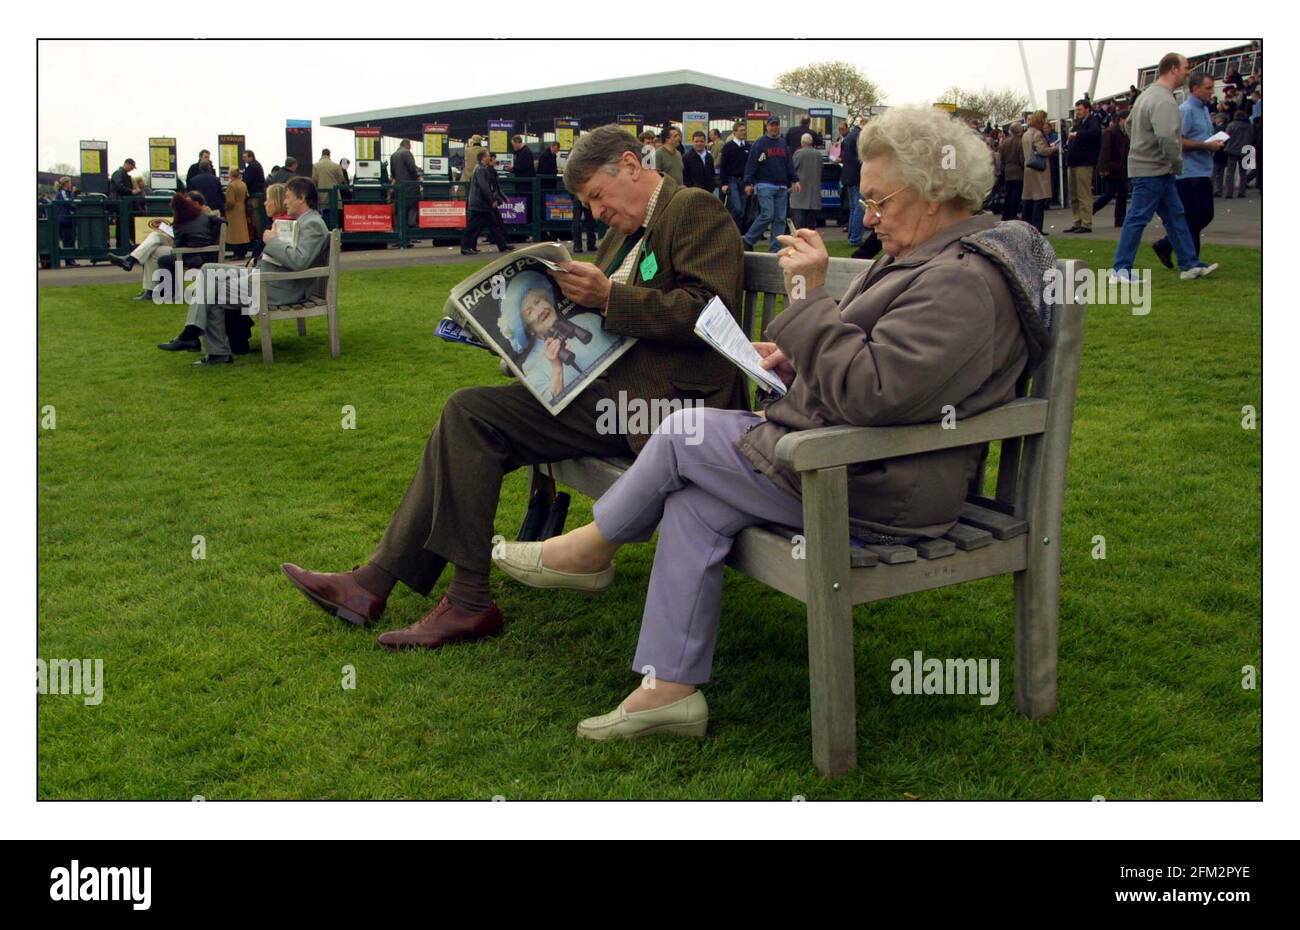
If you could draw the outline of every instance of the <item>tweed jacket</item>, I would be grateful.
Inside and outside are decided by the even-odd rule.
[[[623,390],[628,398],[700,399],[709,407],[748,409],[748,393],[742,373],[694,334],[694,323],[707,302],[718,295],[739,320],[743,296],[743,247],[737,227],[722,202],[704,190],[683,187],[665,175],[652,219],[637,247],[638,256],[627,284],[612,284],[604,325],[608,331],[638,338],[639,342],[602,375],[615,398]],[[627,236],[612,228],[601,241],[595,262],[608,276]],[[628,435],[629,444],[638,452],[649,435]]]

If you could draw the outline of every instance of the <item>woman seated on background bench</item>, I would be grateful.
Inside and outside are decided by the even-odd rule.
[[[931,108],[893,108],[860,132],[861,182],[867,225],[882,241],[884,256],[852,282],[838,307],[824,286],[829,258],[820,236],[810,229],[779,238],[787,292],[800,293],[768,327],[757,351],[790,390],[759,413],[708,408],[678,412],[664,421],[632,465],[594,505],[594,522],[543,542],[503,544],[493,561],[506,573],[530,586],[598,591],[612,583],[617,548],[660,532],[633,670],[648,677],[614,711],[579,723],[579,735],[599,740],[658,731],[703,736],[708,720],[707,702],[696,687],[708,681],[720,614],[724,563],[737,533],[753,525],[802,526],[800,478],[775,462],[776,441],[791,431],[838,425],[875,426],[939,422],[951,411],[959,421],[1014,399],[1017,380],[1046,344],[1038,304],[1054,256],[1039,233],[1018,220],[1002,224],[991,214],[976,215],[995,180],[990,152],[975,131]],[[854,535],[869,542],[899,542],[943,535],[955,524],[982,451],[975,445],[849,467],[849,506]],[[682,417],[699,417],[688,431]]]

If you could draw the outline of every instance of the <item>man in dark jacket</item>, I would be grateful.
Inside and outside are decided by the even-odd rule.
[[[537,172],[538,176],[552,176],[558,174],[558,162],[559,142],[552,141],[546,146],[538,157]]]
[[[802,135],[806,133],[813,137],[813,147],[821,148],[823,141],[822,135],[811,128],[811,121],[809,116],[802,116],[799,125],[788,130],[785,136],[788,150],[793,153],[798,151],[801,146]]]
[[[727,207],[738,227],[741,225],[744,214],[744,204],[743,181],[751,143],[747,142],[747,124],[742,120],[736,122],[731,136],[722,148],[720,162],[718,166],[720,185]]]
[[[198,174],[203,173],[215,173],[212,167],[210,151],[205,149],[200,151],[198,161],[190,166],[187,171],[185,184],[188,186],[193,178]]]
[[[273,171],[271,175],[267,178],[268,185],[277,183],[282,184],[287,183],[292,177],[296,176],[298,163],[297,159],[292,157],[288,157],[285,162],[284,166]]]
[[[134,184],[130,172],[134,170],[136,166],[133,159],[128,158],[110,177],[110,196],[114,198],[121,198],[131,196],[134,192]]]
[[[861,245],[864,232],[864,215],[860,202],[860,183],[861,163],[858,153],[858,145],[861,128],[860,122],[852,127],[841,143],[841,182],[844,188],[845,201],[849,207],[847,234],[848,244],[856,248]]]
[[[248,190],[248,207],[253,219],[252,242],[260,244],[263,216],[263,205],[267,183],[263,168],[257,160],[253,151],[246,149],[243,155],[242,179]]]
[[[1099,155],[1102,131],[1100,119],[1093,113],[1090,101],[1085,98],[1076,102],[1076,122],[1067,139],[1066,161],[1069,172],[1070,197],[1074,225],[1064,231],[1068,233],[1091,233],[1093,206],[1092,182]]]
[[[407,196],[407,207],[405,213],[405,223],[408,228],[418,227],[418,208],[421,174],[411,150],[411,140],[403,139],[390,159],[390,175],[394,188],[394,201],[400,191]],[[411,247],[412,243],[408,242],[406,247]]]
[[[522,136],[517,135],[512,138],[512,147],[514,151],[514,162],[510,172],[516,177],[533,177],[537,174],[534,157],[530,148],[526,145]]]
[[[505,201],[495,166],[496,162],[495,154],[481,149],[478,155],[478,164],[471,180],[468,202],[468,221],[461,245],[461,255],[479,254],[475,244],[482,229],[486,226],[499,251],[508,252],[513,250],[506,239],[504,226],[497,207]]]
[[[187,190],[196,191],[202,194],[205,202],[208,206],[218,210],[222,209],[224,205],[224,192],[220,180],[215,173],[198,172],[187,183]]]
[[[780,132],[780,119],[774,116],[767,121],[767,135],[752,145],[746,165],[744,181],[745,193],[757,195],[761,211],[742,239],[750,251],[766,232],[770,232],[769,252],[775,253],[781,248],[777,236],[784,235],[790,192],[802,190],[793,162],[793,156]]]
[[[715,174],[712,156],[708,149],[704,131],[698,131],[694,133],[692,148],[683,153],[683,173],[685,186],[699,188],[712,193],[715,183]]]
[[[1103,132],[1096,172],[1102,180],[1103,193],[1094,201],[1092,209],[1094,214],[1114,198],[1115,204],[1114,226],[1118,228],[1123,226],[1126,214],[1128,181],[1127,170],[1129,143],[1127,132],[1127,113],[1114,118]]]

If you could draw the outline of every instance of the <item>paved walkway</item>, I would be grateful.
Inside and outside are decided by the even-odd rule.
[[[341,257],[341,268],[348,270],[479,262],[496,256],[495,248],[481,242],[482,255],[476,256],[461,256],[458,246],[434,246],[428,243],[418,243],[411,248],[344,252]],[[1262,197],[1252,189],[1246,199],[1215,200],[1215,220],[1202,234],[1203,241],[1216,244],[1260,247],[1262,240]],[[138,269],[128,273],[106,262],[95,266],[38,270],[38,286],[88,285],[93,284],[129,284],[140,281]],[[1108,206],[1096,215],[1092,235],[1071,237],[1117,241],[1119,230],[1113,226],[1113,207]],[[1044,220],[1044,230],[1048,235],[1065,237],[1060,231],[1071,226],[1070,210],[1050,210]],[[1143,241],[1154,241],[1163,235],[1162,225],[1157,217],[1147,228]],[[837,227],[828,227],[821,232],[828,241],[842,241],[846,235]]]

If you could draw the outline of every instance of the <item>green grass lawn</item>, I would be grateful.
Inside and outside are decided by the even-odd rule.
[[[1241,688],[1242,666],[1261,666],[1262,434],[1241,429],[1242,406],[1261,406],[1261,251],[1208,246],[1204,256],[1223,265],[1212,279],[1185,283],[1159,266],[1151,314],[1098,306],[1089,313],[1064,516],[1059,714],[1034,722],[1015,715],[1012,582],[997,578],[855,610],[860,769],[836,781],[822,780],[810,763],[806,633],[800,604],[730,572],[712,685],[710,738],[595,744],[573,736],[577,720],[612,708],[638,681],[630,670],[653,546],[624,549],[615,586],[599,599],[533,590],[500,579],[496,592],[509,624],[503,637],[437,652],[390,654],[373,645],[375,632],[415,621],[431,603],[399,586],[377,631],[353,629],[310,606],[279,573],[281,561],[340,571],[366,560],[407,484],[444,400],[458,386],[503,383],[493,356],[432,338],[448,287],[468,272],[466,266],[353,271],[342,274],[342,358],[330,359],[323,319],[300,339],[291,323],[276,324],[276,363],[264,366],[255,354],[216,370],[191,369],[195,355],[153,349],[181,329],[182,311],[129,301],[133,285],[43,288],[39,297],[39,405],[55,405],[58,428],[39,431],[39,657],[104,659],[105,700],[92,708],[70,694],[39,697],[39,797],[52,799],[449,798],[860,799],[1256,799],[1262,796],[1261,691]],[[926,656],[999,658],[1002,700],[986,708],[973,696],[894,696],[889,663],[920,649]],[[527,473],[507,479],[496,530],[512,538],[524,510]],[[1112,243],[1057,240],[1060,255],[1108,265]],[[568,525],[588,521],[591,502],[575,498]],[[356,430],[341,429],[344,405],[356,408]],[[1091,558],[1095,534],[1106,537],[1106,560]],[[206,538],[206,559],[191,558],[196,534]],[[341,687],[347,665],[355,670],[355,690]]]

